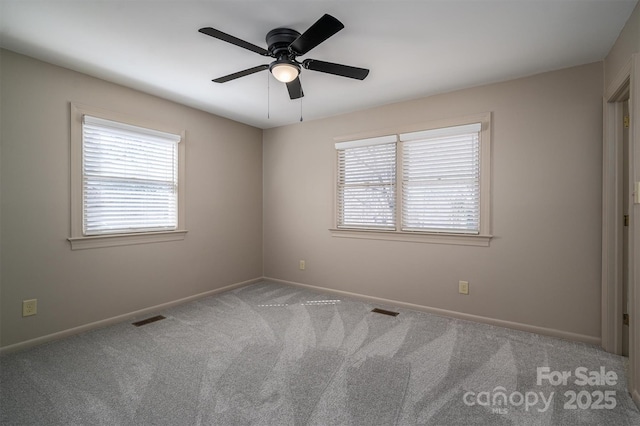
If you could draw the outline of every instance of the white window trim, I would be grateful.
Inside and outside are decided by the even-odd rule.
[[[71,236],[67,239],[70,241],[72,250],[119,246],[137,244],[183,240],[187,234],[185,216],[185,133],[183,129],[178,130],[158,123],[150,123],[130,116],[71,102],[70,107],[70,116],[71,120],[70,133],[70,179],[71,201]],[[84,114],[96,117],[128,124],[180,135],[183,141],[178,144],[178,226],[176,230],[168,231],[160,231],[120,234],[112,234],[84,236],[82,229],[82,211],[83,207],[82,194],[82,119]]]
[[[333,237],[345,238],[366,239],[423,243],[476,246],[488,247],[492,236],[490,235],[466,234],[434,233],[420,232],[387,231],[375,230],[356,229],[332,228],[330,231]]]
[[[444,119],[416,125],[346,136],[334,137],[335,144],[347,144],[351,141],[373,138],[393,134],[397,135],[471,124],[481,122],[480,141],[480,228],[478,234],[463,234],[420,231],[400,231],[401,214],[396,215],[397,226],[395,231],[386,231],[366,229],[348,229],[336,227],[338,215],[337,194],[337,181],[334,181],[334,211],[333,224],[329,231],[333,237],[427,243],[462,245],[488,247],[493,237],[491,233],[491,133],[492,116],[491,112],[487,112],[463,117]],[[401,212],[401,191],[397,190],[396,210]],[[401,179],[400,169],[396,179]],[[334,180],[336,180],[337,173],[334,169]],[[398,145],[401,149],[402,143],[398,141]]]

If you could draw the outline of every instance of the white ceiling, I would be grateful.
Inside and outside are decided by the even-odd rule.
[[[609,51],[638,0],[471,0],[380,1],[368,0],[315,1],[117,0],[0,0],[0,46],[14,51],[261,128],[268,128],[298,122],[301,114],[309,120],[454,90],[602,60]],[[287,27],[303,32],[326,12],[344,22],[345,28],[299,59],[311,58],[371,69],[369,76],[361,81],[305,70],[300,76],[305,95],[302,101],[289,99],[286,87],[265,71],[222,84],[214,83],[210,79],[269,62],[268,58],[199,33],[198,28],[210,26],[265,48],[265,34],[275,27]]]

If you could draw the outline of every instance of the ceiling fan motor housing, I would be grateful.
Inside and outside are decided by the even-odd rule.
[[[284,57],[288,58],[292,60],[295,56],[295,53],[289,50],[289,45],[299,37],[300,33],[294,30],[287,28],[277,28],[267,32],[266,39],[270,55],[278,59],[284,59]]]

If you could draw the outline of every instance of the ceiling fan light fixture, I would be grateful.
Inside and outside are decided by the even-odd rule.
[[[285,60],[279,61],[274,62],[270,67],[270,71],[275,78],[279,81],[284,83],[288,83],[296,79],[300,72],[300,67],[296,64]]]

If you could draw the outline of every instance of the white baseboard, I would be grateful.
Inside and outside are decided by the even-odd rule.
[[[100,328],[130,320],[176,306],[185,303],[252,284],[262,281],[262,277],[245,281],[229,285],[223,287],[158,305],[94,322],[54,333],[39,337],[0,348],[0,354],[22,350],[48,342],[60,339],[95,329]]]
[[[261,277],[230,285],[184,298],[132,312],[54,333],[39,337],[0,348],[0,354],[22,350],[48,342],[60,339],[84,332],[126,321],[178,305],[202,298],[256,283],[265,280],[308,289],[321,292],[344,296],[379,304],[396,306],[408,309],[487,324],[575,341],[598,345],[602,344],[599,337],[578,334],[570,332],[497,319],[420,305],[327,288],[267,277]],[[640,394],[634,390],[633,398],[640,406]]]
[[[374,303],[386,305],[392,305],[408,309],[471,321],[507,328],[539,334],[573,341],[577,341],[600,346],[601,342],[600,337],[586,335],[560,330],[536,326],[475,315],[415,304],[354,293],[294,282],[272,278],[264,277],[265,280],[308,289],[316,291],[354,298]]]
[[[636,389],[635,389],[631,391],[632,398],[636,404],[639,409],[640,409],[640,392]]]

